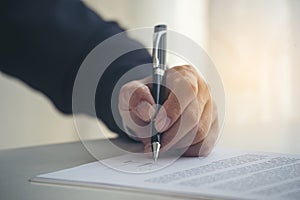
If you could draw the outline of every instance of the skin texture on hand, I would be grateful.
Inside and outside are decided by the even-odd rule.
[[[155,122],[156,129],[162,134],[161,141],[161,151],[179,150],[183,150],[183,156],[205,156],[209,154],[213,148],[218,136],[219,131],[217,109],[211,97],[207,83],[203,79],[194,68],[188,65],[176,66],[166,71],[166,86],[170,92],[166,100],[156,115]],[[144,152],[151,152],[150,136],[151,137],[150,121],[155,114],[155,103],[151,93],[151,85],[152,77],[148,77],[144,79],[130,82],[122,86],[119,96],[119,109],[124,125],[128,127],[131,131],[127,134],[141,141],[144,145]]]

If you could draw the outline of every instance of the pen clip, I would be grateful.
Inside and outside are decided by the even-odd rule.
[[[153,42],[154,40],[153,48],[154,46],[153,50],[154,48],[153,56],[153,60],[154,68],[160,69],[162,69],[158,71],[161,72],[161,70],[166,70],[163,68],[161,68],[158,57],[159,44],[161,39],[163,35],[167,33],[167,31],[165,30],[161,31],[159,31],[154,33],[153,38],[154,36]],[[160,72],[159,74],[161,74]]]

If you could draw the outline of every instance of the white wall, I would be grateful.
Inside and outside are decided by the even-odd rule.
[[[300,50],[299,36],[300,32],[300,1],[274,0],[230,0],[226,1],[218,0],[212,0],[210,6],[210,54],[218,67],[223,78],[227,97],[227,118],[221,144],[242,148],[255,148],[260,150],[293,152],[300,153],[300,148],[297,143],[300,139],[300,103],[299,86],[300,64],[299,60]]]

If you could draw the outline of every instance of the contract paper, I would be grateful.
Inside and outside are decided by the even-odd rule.
[[[221,149],[216,149],[207,158],[181,158],[170,164],[168,158],[159,158],[157,163],[142,155],[128,154],[103,160],[103,162],[95,162],[51,173],[40,175],[32,179],[33,182],[74,185],[79,186],[106,188],[161,194],[183,197],[198,198],[231,199],[269,199],[300,200],[300,155],[292,155],[269,153],[245,152],[236,151]]]

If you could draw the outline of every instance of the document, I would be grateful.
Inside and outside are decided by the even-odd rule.
[[[207,157],[194,158],[186,157],[181,158],[170,164],[168,158],[159,158],[157,162],[153,162],[152,159],[142,155],[128,154],[111,158],[105,160],[86,164],[72,168],[37,176],[30,181],[41,183],[66,184],[70,185],[90,187],[110,188],[140,192],[163,194],[181,197],[200,198],[229,199],[265,199],[300,200],[300,155],[291,155],[270,153],[252,152],[245,152],[222,149],[216,149]]]

